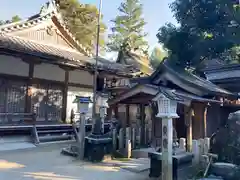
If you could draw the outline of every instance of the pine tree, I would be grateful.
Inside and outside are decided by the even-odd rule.
[[[112,34],[109,35],[109,38],[108,47],[110,51],[119,51],[123,48],[127,49],[128,50],[135,50],[146,51],[148,47],[148,44],[145,38],[147,35],[144,31],[144,27],[146,23],[143,17],[142,18],[143,9],[142,4],[140,4],[139,0],[125,0],[123,1],[118,9],[121,15],[117,15],[115,19],[113,20],[114,26],[111,30],[112,30]]]
[[[76,0],[55,0],[59,7],[61,13],[66,23],[70,30],[79,42],[86,48],[91,51],[94,51],[96,43],[97,29],[97,24],[98,10],[96,6],[89,4],[83,4],[78,2],[80,1]],[[106,26],[102,23],[101,22],[100,35],[100,47],[104,47],[105,42],[104,41],[104,33],[106,29]]]
[[[167,52],[158,47],[155,47],[152,52],[150,56],[150,64],[152,67],[152,68],[156,69],[159,65],[164,59],[165,58],[167,57]]]

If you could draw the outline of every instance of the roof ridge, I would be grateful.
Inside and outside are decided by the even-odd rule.
[[[66,25],[59,11],[58,5],[54,3],[54,0],[51,0],[45,4],[48,5],[45,7],[43,6],[40,12],[33,16],[39,16],[32,19],[29,18],[21,21],[4,25],[0,26],[0,33],[8,33],[16,31],[25,29],[36,25],[47,19],[50,19],[54,17],[55,16],[58,22],[63,28],[63,29],[79,48],[79,49],[77,50],[82,51],[83,54],[90,57],[94,55],[89,51],[81,44],[79,42],[70,31]]]

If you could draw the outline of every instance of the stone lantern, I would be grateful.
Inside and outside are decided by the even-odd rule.
[[[156,115],[157,117],[166,118],[170,117],[173,118],[177,118],[179,117],[176,112],[177,112],[177,102],[176,100],[172,100],[168,98],[164,95],[161,93],[160,93],[152,100],[155,101],[156,101],[158,106],[158,114]]]
[[[162,180],[172,180],[172,169],[173,164],[172,160],[173,150],[172,143],[173,145],[173,125],[172,120],[173,118],[177,118],[179,117],[176,112],[177,110],[177,102],[176,100],[167,98],[164,94],[160,93],[152,100],[157,102],[158,108],[158,113],[156,116],[162,119]]]

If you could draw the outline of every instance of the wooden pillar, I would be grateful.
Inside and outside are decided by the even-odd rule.
[[[110,105],[108,109],[107,107],[107,119],[110,120],[112,119],[112,113],[113,107],[111,106]]]
[[[143,143],[145,138],[145,108],[144,104],[140,104],[140,117],[141,131],[141,137],[140,135],[141,141],[139,142]]]
[[[184,109],[185,115],[185,122],[187,126],[187,149],[190,153],[192,150],[192,120],[193,110],[191,105],[187,107],[186,105]]]
[[[130,127],[131,126],[130,121],[130,111],[129,113],[130,109],[130,105],[128,103],[126,106],[126,123],[127,127]]]
[[[115,106],[114,104],[114,110],[115,118],[118,119],[119,119],[118,107],[117,103]]]
[[[62,107],[63,107],[62,110],[62,119],[65,123],[66,122],[67,114],[67,103],[68,91],[69,75],[69,70],[65,69],[65,74],[64,85],[63,92]]]
[[[207,109],[208,109],[207,105],[204,106],[203,119],[203,130],[204,132],[203,133],[205,139],[207,136]]]
[[[32,109],[31,98],[32,100],[32,87],[34,72],[34,63],[32,62],[26,61],[29,65],[28,79],[27,83],[26,94],[25,112],[28,113],[30,113]]]

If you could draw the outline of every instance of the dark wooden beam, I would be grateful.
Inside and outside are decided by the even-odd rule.
[[[29,61],[29,67],[28,78],[27,82],[26,97],[25,111],[26,113],[30,113],[32,110],[32,86],[33,82],[34,68],[34,63]]]
[[[63,107],[62,110],[62,119],[65,123],[66,122],[67,114],[66,115],[67,109],[67,101],[68,91],[69,75],[69,71],[67,70],[65,70],[65,74],[64,87],[63,92],[62,107]]]
[[[140,134],[141,141],[139,142],[143,143],[140,145],[144,145],[145,135],[146,135],[145,132],[145,116],[146,118],[145,111],[145,105],[144,104],[140,104],[140,117],[141,131],[141,136]]]
[[[128,103],[126,106],[126,123],[129,128],[131,126],[130,121],[130,106]]]
[[[77,67],[73,67],[61,65],[58,65],[60,68],[66,71],[73,71],[79,69]]]
[[[27,56],[23,56],[22,58],[21,56],[22,61],[28,64],[41,64],[42,62],[40,59],[32,57]]]
[[[117,104],[113,106],[114,110],[115,118],[118,119],[119,117],[118,105]]]
[[[185,106],[184,109],[185,120],[185,124],[187,127],[187,148],[190,153],[192,150],[192,128],[193,130],[192,124],[192,120],[193,110],[192,105],[188,106]]]
[[[205,106],[203,108],[203,133],[205,139],[207,136],[207,114],[208,106],[206,103]]]
[[[89,89],[93,89],[93,86],[92,85],[88,85],[75,83],[70,83],[69,81],[68,85],[71,86],[76,87]]]

